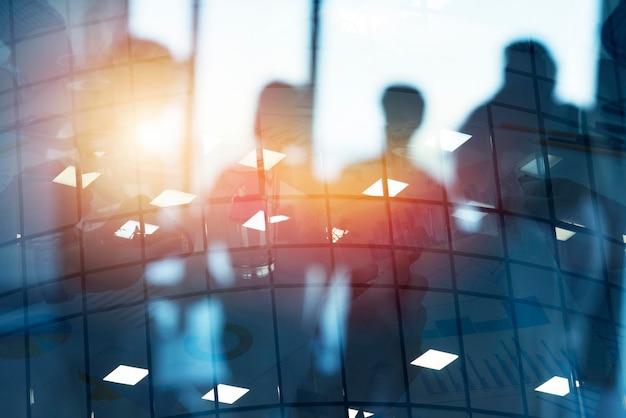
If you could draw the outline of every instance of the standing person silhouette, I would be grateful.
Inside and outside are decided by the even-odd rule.
[[[380,103],[386,119],[385,132],[386,143],[380,156],[366,161],[351,165],[344,169],[339,180],[329,185],[329,192],[335,194],[360,194],[377,180],[386,175],[388,179],[407,183],[406,187],[392,196],[386,191],[384,196],[393,197],[424,199],[440,201],[442,197],[442,189],[433,179],[417,168],[409,157],[408,151],[410,139],[421,123],[424,111],[424,101],[421,94],[415,88],[400,85],[387,88]]]
[[[393,86],[386,89],[381,101],[386,121],[386,143],[381,156],[346,167],[337,181],[329,184],[328,189],[331,196],[331,216],[341,228],[350,232],[337,243],[342,244],[399,245],[409,250],[442,245],[446,242],[443,213],[437,208],[422,203],[442,201],[442,188],[438,183],[417,167],[409,157],[408,146],[410,139],[421,122],[425,104],[420,93],[414,88],[403,86]],[[374,262],[379,257],[374,253]]]
[[[458,181],[454,184],[455,196],[467,196],[467,191],[478,190],[483,195],[488,195],[502,208],[507,244],[505,257],[510,264],[526,263],[539,275],[552,268],[564,295],[541,296],[548,282],[534,288],[532,279],[512,274],[511,284],[515,298],[540,299],[543,304],[561,305],[585,314],[568,315],[567,324],[549,323],[534,326],[528,330],[545,343],[543,349],[521,344],[520,349],[530,351],[532,356],[545,356],[547,352],[561,350],[571,365],[565,372],[584,382],[581,391],[591,388],[611,397],[617,374],[612,349],[599,335],[605,331],[604,326],[589,317],[609,317],[609,305],[618,315],[619,310],[609,298],[605,287],[597,283],[623,273],[624,253],[621,243],[624,229],[624,205],[614,200],[612,195],[600,190],[596,174],[604,169],[597,164],[598,157],[585,136],[585,129],[580,123],[581,109],[559,102],[555,97],[556,63],[547,48],[535,41],[513,43],[507,47],[503,86],[491,99],[477,108],[462,127],[462,132],[472,135],[472,139],[456,150]],[[553,404],[544,403],[539,406],[542,416],[561,416],[566,413]],[[484,345],[475,353],[467,349],[468,357],[493,349]],[[515,327],[519,330],[527,319],[519,315]],[[526,384],[542,383],[526,376]],[[485,246],[477,250],[485,253]]]
[[[335,242],[336,267],[349,271],[350,293],[346,314],[344,335],[345,371],[351,401],[395,401],[403,398],[405,391],[405,366],[421,351],[421,337],[426,318],[425,310],[421,303],[428,288],[428,282],[424,277],[411,271],[411,265],[418,260],[424,247],[434,246],[444,242],[443,215],[441,208],[428,202],[441,201],[442,189],[438,184],[413,164],[407,151],[409,140],[421,123],[424,107],[422,96],[416,89],[405,86],[391,86],[385,90],[381,102],[386,121],[386,144],[380,156],[345,168],[338,180],[328,185],[332,225],[348,232]],[[397,312],[401,308],[403,327],[409,331],[401,335],[397,328]],[[403,287],[410,285],[423,289],[415,292],[404,291]],[[415,376],[411,370],[407,376],[410,382]]]

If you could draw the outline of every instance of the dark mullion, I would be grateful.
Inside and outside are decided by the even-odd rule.
[[[318,73],[318,64],[320,41],[320,19],[319,15],[321,11],[321,7],[323,0],[313,0],[312,4],[311,21],[312,25],[311,38],[310,75],[310,83],[314,90],[317,81]]]
[[[84,236],[82,228],[77,228],[79,247],[79,267],[81,283],[81,300],[83,335],[84,343],[83,352],[84,358],[85,374],[88,378],[85,384],[87,415],[90,416],[93,412],[91,397],[91,387],[89,381],[91,375],[90,360],[89,339],[88,308],[87,303],[86,267],[84,247]],[[76,176],[75,180],[76,186],[76,205],[78,222],[81,222],[83,217],[82,206],[82,178],[81,155],[79,143],[79,139],[77,135],[76,106],[74,91],[70,90],[70,109],[71,121],[74,133],[73,140],[74,149],[76,153]],[[69,79],[72,82],[76,76],[75,72],[70,33],[68,29],[67,36]],[[69,17],[71,12],[69,4],[66,3],[66,15]]]
[[[192,15],[191,52],[187,64],[188,69],[186,115],[186,123],[185,136],[183,144],[183,154],[181,160],[183,173],[182,186],[185,191],[189,191],[193,182],[191,176],[191,170],[184,167],[188,163],[190,167],[194,160],[195,138],[195,101],[196,69],[196,57],[198,50],[199,12],[200,0],[193,0],[192,11]]]
[[[507,299],[510,307],[511,315],[511,319],[513,326],[513,337],[516,342],[516,350],[521,350],[515,300],[512,283],[506,228],[505,216],[502,210],[504,207],[502,198],[496,139],[494,139],[495,135],[495,130],[493,124],[493,117],[491,105],[487,105],[487,121],[489,128],[489,134],[493,172],[497,199],[497,206],[500,210],[498,216],[498,221],[500,225],[502,248],[503,246],[503,259],[509,295]],[[528,416],[528,404],[526,394],[526,385],[524,377],[524,369],[522,356],[518,352],[517,359],[517,369],[520,381],[519,387],[523,408],[523,413]]]
[[[319,75],[318,71],[320,42],[321,24],[320,14],[322,10],[323,0],[313,0],[311,17],[312,21],[311,42],[310,82],[311,96],[311,109],[315,109],[316,95],[316,91]],[[325,172],[323,180],[324,185],[323,196],[325,203],[327,238],[328,243],[322,247],[326,246],[329,250],[330,272],[330,281],[324,285],[327,290],[332,289],[334,279],[337,272],[336,258],[335,255],[336,247],[333,242],[332,229],[332,207],[330,202],[331,196],[328,183]],[[345,340],[342,334],[343,329],[338,330],[339,349],[338,353],[340,364],[342,387],[342,394],[343,400],[341,404],[347,412],[348,404],[348,393],[347,380],[345,367]],[[340,317],[335,319],[339,321]]]
[[[380,159],[382,171],[382,180],[383,196],[385,208],[385,212],[387,217],[387,227],[389,232],[390,248],[391,255],[390,257],[392,268],[394,296],[396,307],[397,322],[400,344],[400,352],[403,375],[404,385],[406,392],[406,400],[410,404],[410,385],[407,367],[407,355],[406,351],[401,301],[399,290],[398,272],[395,241],[393,229],[393,223],[391,206],[388,183],[389,179],[388,175],[387,158],[387,138],[385,138],[385,144]],[[407,408],[407,417],[412,418],[411,408]]]
[[[145,279],[146,264],[145,231],[144,210],[141,195],[142,180],[140,171],[139,148],[138,142],[134,140],[135,162],[136,169],[135,178],[139,189],[139,193],[137,197],[139,224],[140,224],[140,245],[141,253],[140,257],[143,275],[142,285],[143,294],[142,301],[144,312],[144,318],[146,353],[146,357],[147,367],[149,371],[153,370],[151,345],[150,340],[151,336],[150,329],[149,303],[148,286]],[[135,74],[134,67],[136,63],[133,54],[132,38],[129,35],[126,40],[128,53],[128,68],[129,70],[132,123],[134,129],[136,126],[136,115]],[[149,412],[151,417],[155,417],[154,392],[154,383],[153,372],[148,373],[148,384]]]
[[[27,418],[31,418],[33,414],[30,399],[31,384],[30,341],[29,308],[28,300],[27,260],[25,242],[22,236],[19,241],[21,266],[23,315],[24,319],[25,381],[26,385],[25,392],[25,397],[27,401],[26,410],[26,414]],[[12,81],[13,91],[14,120],[17,126],[15,132],[17,181],[18,191],[18,201],[19,233],[22,234],[24,230],[24,200],[22,176],[22,146],[19,131],[21,125],[19,122],[20,115],[19,106],[19,86],[14,76]],[[17,68],[15,55],[16,41],[15,37],[14,8],[14,0],[8,0],[10,34],[11,60],[13,68]]]
[[[281,362],[279,341],[278,326],[276,303],[276,297],[275,293],[276,289],[274,283],[274,273],[270,272],[270,279],[271,303],[272,309],[273,331],[274,336],[275,352],[276,369],[279,394],[278,392],[281,415],[281,417],[285,418],[284,395]]]
[[[539,84],[537,78],[537,66],[534,49],[532,49],[530,54],[533,77],[533,86],[535,98],[535,103],[540,142],[540,147],[544,168],[544,185],[546,192],[548,202],[549,216],[554,226],[556,223],[556,215],[554,199],[551,184],[552,179],[549,161],[548,146],[546,140],[545,128],[539,93]],[[571,330],[571,325],[567,313],[565,292],[563,280],[564,280],[559,253],[559,246],[553,226],[551,236],[557,272],[559,295],[562,304],[561,309],[564,330],[566,331],[566,336],[564,337],[566,350],[570,357],[569,361],[572,368],[570,372],[569,380],[577,380],[576,371],[572,366],[576,363],[576,356],[570,340],[567,335],[572,334],[567,332]],[[577,404],[577,414],[581,415],[580,405]]]
[[[459,358],[461,362],[461,374],[462,374],[465,396],[466,410],[471,412],[471,406],[470,389],[463,332],[461,320],[459,295],[459,291],[457,281],[452,232],[452,225],[450,217],[450,211],[455,206],[450,202],[447,189],[443,188],[443,197],[444,215],[448,245],[448,260],[450,267],[451,281],[452,289],[451,293],[453,297],[454,308],[456,327],[458,335],[459,353]],[[440,157],[440,161],[445,164],[449,161],[444,158],[445,155],[441,149],[437,149]]]

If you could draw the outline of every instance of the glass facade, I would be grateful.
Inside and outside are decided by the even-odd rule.
[[[626,394],[622,352],[626,211],[624,154],[626,133],[626,0],[534,1],[384,0],[153,0],[0,0],[0,369],[0,406],[9,417],[262,417],[418,418],[423,417],[602,417],[626,415]]]

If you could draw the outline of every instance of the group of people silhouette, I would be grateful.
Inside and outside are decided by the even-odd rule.
[[[580,122],[585,110],[559,103],[554,96],[557,67],[548,50],[538,42],[524,41],[510,45],[505,52],[504,84],[492,98],[478,107],[457,130],[473,137],[450,156],[442,157],[442,164],[454,164],[455,179],[434,178],[414,162],[406,151],[420,126],[426,103],[416,87],[398,84],[388,87],[381,96],[381,107],[386,122],[383,152],[379,156],[344,167],[338,178],[328,181],[315,175],[313,165],[314,157],[309,122],[298,121],[298,127],[290,126],[290,118],[277,116],[290,114],[292,107],[303,97],[311,98],[310,88],[299,88],[282,83],[272,83],[262,91],[259,102],[256,134],[259,147],[287,153],[287,157],[276,169],[276,175],[294,188],[280,196],[284,205],[293,189],[304,192],[307,197],[287,204],[295,217],[314,211],[309,207],[316,198],[329,198],[327,211],[313,221],[306,216],[295,234],[280,235],[288,228],[278,228],[275,243],[279,245],[291,242],[321,242],[324,236],[338,246],[365,245],[357,261],[344,259],[352,269],[349,278],[352,284],[348,331],[346,335],[347,363],[358,362],[363,372],[352,387],[366,399],[386,399],[394,391],[398,397],[403,389],[389,384],[393,379],[385,379],[386,388],[377,383],[383,357],[366,358],[354,348],[368,340],[364,335],[381,334],[389,326],[381,315],[372,320],[370,285],[384,283],[385,269],[389,269],[387,280],[399,286],[413,285],[426,291],[430,285],[423,276],[411,270],[411,264],[418,260],[423,248],[445,245],[447,238],[437,241],[433,225],[425,225],[419,216],[411,216],[411,208],[448,201],[450,205],[477,205],[482,210],[527,216],[594,237],[604,234],[618,241],[624,229],[623,205],[608,196],[597,193],[587,174],[572,167],[571,161],[555,168],[559,147],[584,147],[589,138]],[[587,275],[602,270],[603,262],[594,241],[582,239],[560,244],[563,248],[556,250],[554,237],[527,230],[523,234],[547,248],[564,268]],[[616,247],[607,253],[608,271],[623,270],[623,251]],[[580,367],[592,375],[585,347],[579,347]],[[333,237],[330,230],[335,226],[350,232],[342,237]],[[417,319],[404,317],[407,322],[416,321],[414,331],[420,333],[424,318]],[[372,248],[382,246],[392,250],[379,257]],[[589,300],[590,306],[604,297],[594,293]],[[580,323],[574,332],[593,332]],[[524,66],[532,68],[530,78],[519,69]],[[384,297],[377,295],[377,306],[386,306]],[[359,324],[368,316],[366,332]],[[274,114],[272,122],[262,119],[266,114]],[[464,239],[465,231],[451,239]],[[370,301],[359,306],[358,298]],[[288,157],[292,152],[299,157],[292,160]],[[277,95],[290,98],[286,100],[276,99]],[[403,382],[398,368],[397,381]],[[414,315],[425,315],[418,308]],[[420,300],[414,300],[415,306],[420,307]]]
[[[427,103],[417,87],[398,82],[381,92],[380,106],[385,122],[382,152],[378,156],[343,167],[338,178],[324,179],[316,171],[317,156],[312,138],[314,87],[274,82],[264,88],[259,97],[254,133],[256,137],[256,167],[233,167],[224,171],[206,193],[208,205],[201,228],[206,233],[209,275],[219,286],[232,286],[240,272],[254,267],[259,278],[287,273],[308,277],[312,262],[308,254],[296,260],[276,255],[275,247],[333,247],[333,266],[323,266],[316,316],[311,368],[302,375],[301,394],[316,381],[330,396],[340,398],[341,384],[337,384],[340,362],[326,363],[329,350],[337,349],[327,338],[329,325],[324,322],[333,290],[343,285],[350,293],[341,300],[348,308],[331,313],[343,316],[343,365],[353,400],[391,402],[402,398],[419,370],[406,368],[406,361],[420,352],[427,312],[421,304],[432,283],[415,267],[425,249],[450,250],[457,240],[470,240],[473,232],[462,229],[449,214],[456,206],[473,205],[478,212],[510,216],[516,215],[579,233],[578,237],[563,243],[534,230],[522,230],[531,251],[545,244],[560,268],[589,276],[621,274],[624,267],[623,236],[625,232],[624,205],[612,196],[600,192],[593,178],[610,178],[610,170],[593,173],[559,161],[554,150],[580,151],[577,165],[589,167],[588,154],[608,151],[594,146],[584,121],[589,112],[556,101],[554,94],[557,67],[548,50],[537,41],[524,41],[507,46],[502,88],[478,107],[457,130],[472,137],[452,154],[442,153],[440,164],[453,164],[454,178],[437,177],[420,167],[408,151],[421,125]],[[66,283],[53,284],[54,279],[65,274],[63,263],[81,251],[86,261],[84,267],[97,269],[142,258],[142,244],[152,256],[187,256],[194,252],[195,232],[179,234],[186,227],[152,213],[142,215],[144,221],[162,222],[160,240],[147,234],[144,226],[131,231],[135,241],[116,236],[122,215],[140,212],[150,206],[147,196],[125,196],[124,202],[112,201],[125,194],[121,180],[106,169],[96,184],[77,193],[58,184],[48,185],[52,206],[64,204],[69,209],[55,208],[32,220],[44,224],[40,230],[77,223],[99,205],[118,206],[99,229],[75,232],[70,257],[57,255],[67,249],[52,248],[59,240],[35,250],[40,251],[39,280],[48,284],[40,297],[49,304],[63,303],[79,292],[115,291],[129,287],[141,280],[141,274],[118,275],[106,281],[90,281],[68,288]],[[26,167],[2,191],[8,220],[0,224],[2,241],[14,240],[19,216],[17,195],[39,197],[39,185],[24,180],[57,174],[63,164],[56,161],[44,166]],[[578,366],[593,384],[613,386],[618,372],[594,369],[598,349],[579,337]],[[622,0],[602,32],[607,49],[621,66],[626,61],[618,18],[626,9]],[[37,79],[46,66],[31,66],[21,73],[6,66],[0,69],[0,80],[14,88],[25,75]],[[141,59],[157,54],[172,62],[164,48],[148,41],[132,40]],[[49,28],[63,27],[63,19],[45,3],[34,1]],[[0,40],[13,46],[12,37],[27,36],[35,27],[31,19],[11,36],[8,24],[0,27]],[[43,88],[36,83],[32,88],[33,99],[22,106],[23,115],[36,114],[47,101],[36,100]],[[585,306],[590,312],[601,309],[606,295],[590,292]],[[125,140],[118,137],[103,145],[117,157],[125,152]],[[595,108],[601,113],[612,109],[619,120],[624,114],[622,99]],[[49,54],[68,55],[66,32],[57,32],[62,39]],[[78,141],[80,159],[101,143]],[[210,266],[214,263],[233,262],[229,280],[214,277],[224,273],[223,266]],[[264,149],[281,154],[283,158],[271,169]],[[261,211],[261,226],[245,229],[241,226]],[[576,333],[594,333],[581,322],[571,321]],[[599,128],[619,134],[619,126],[597,124]],[[611,70],[613,62],[601,61],[601,75]],[[211,251],[226,251],[230,257],[211,258]],[[106,118],[98,118],[98,129],[108,128]],[[490,230],[485,239],[496,241],[501,239]],[[398,317],[402,317],[404,333],[397,332]],[[89,162],[82,158],[82,171],[89,171]],[[598,81],[600,93],[611,89]],[[161,87],[176,80],[158,80]],[[362,350],[366,346],[378,346],[379,350]],[[155,184],[168,176],[161,173]],[[168,319],[155,316],[156,323]]]

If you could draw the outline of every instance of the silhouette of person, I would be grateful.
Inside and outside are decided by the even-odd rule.
[[[116,71],[107,73],[96,72],[93,77],[84,79],[85,85],[73,92],[80,106],[92,106],[94,111],[76,111],[76,142],[80,168],[83,173],[99,173],[91,186],[93,195],[91,212],[83,213],[85,268],[92,269],[127,262],[140,261],[143,246],[147,258],[174,256],[186,257],[193,252],[193,243],[197,238],[171,216],[151,202],[167,188],[180,189],[180,173],[164,170],[163,165],[180,168],[181,162],[174,152],[163,153],[163,149],[183,149],[184,126],[164,126],[170,112],[183,111],[184,105],[174,93],[184,77],[178,72],[179,68],[165,47],[157,43],[130,37],[110,45],[107,56],[110,61],[117,63]],[[87,291],[103,291],[127,288],[141,279],[141,274],[127,273],[106,282],[87,281]],[[116,102],[121,97],[133,96],[133,112]],[[159,56],[155,62],[133,66],[137,61]],[[127,84],[131,65],[135,86]],[[139,100],[140,95],[156,97],[151,100]],[[130,220],[138,223],[132,227],[124,223]],[[89,228],[91,222],[101,226]]]
[[[457,158],[459,177],[454,189],[466,191],[474,187],[494,197],[498,194],[493,184],[484,182],[491,178],[497,178],[503,210],[536,218],[533,223],[513,216],[505,218],[509,257],[531,263],[558,266],[568,303],[597,316],[603,316],[608,302],[604,286],[594,286],[591,280],[580,276],[598,279],[623,271],[624,252],[621,245],[617,245],[624,230],[624,206],[606,193],[600,193],[589,174],[589,156],[598,150],[591,148],[579,122],[580,110],[572,106],[558,103],[554,95],[557,68],[549,52],[539,42],[518,42],[507,47],[504,85],[493,98],[473,112],[461,129],[465,133],[471,134],[473,138],[459,148]],[[615,374],[608,350],[595,336],[597,324],[581,316],[572,316],[564,333],[543,335],[548,346],[559,347],[569,343],[568,356],[574,366],[571,371],[577,379],[585,380],[588,386],[614,385]],[[544,410],[542,414],[555,415],[557,410]],[[482,161],[475,163],[477,155],[483,155]],[[558,299],[550,303],[566,303]],[[464,195],[456,191],[455,196]]]
[[[442,197],[442,189],[437,183],[414,165],[408,154],[408,148],[411,137],[421,123],[424,110],[424,102],[420,93],[415,88],[400,85],[387,88],[382,98],[381,103],[386,119],[385,132],[386,141],[383,152],[380,157],[350,165],[343,170],[338,181],[329,184],[329,190],[331,194],[359,195],[378,180],[386,176],[390,180],[402,182],[407,185],[398,192],[394,188],[382,187],[384,195],[392,197],[422,199],[441,201]]]
[[[280,173],[281,180],[297,190],[288,189],[285,194],[302,193],[309,195],[323,194],[323,183],[316,178],[313,171],[313,161],[314,157],[311,139],[311,125],[312,95],[311,88],[307,86],[293,86],[280,82],[272,82],[265,87],[261,93],[259,98],[255,128],[255,132],[261,147],[267,149],[283,153],[284,157],[276,166]]]
[[[331,199],[331,217],[334,225],[347,232],[337,243],[342,244],[393,245],[411,248],[436,247],[446,242],[443,214],[438,207],[421,204],[425,201],[442,202],[442,189],[438,183],[412,163],[407,148],[410,138],[421,122],[424,106],[421,94],[413,88],[404,86],[393,86],[386,89],[381,102],[386,120],[386,141],[383,153],[378,157],[345,167],[337,181],[328,184],[328,188]],[[373,259],[388,257],[375,250],[371,250]]]
[[[498,204],[494,171],[494,157],[496,158],[503,208],[522,212],[526,210],[516,198],[523,194],[513,178],[512,171],[517,171],[537,157],[540,128],[543,132],[571,136],[577,134],[578,120],[577,109],[572,106],[556,104],[553,97],[556,73],[555,64],[547,50],[537,42],[518,42],[506,48],[506,61],[502,88],[486,103],[477,108],[460,128],[461,132],[473,137],[455,151],[454,155],[457,175],[454,184],[448,184],[450,199],[454,201],[473,201],[494,207]],[[542,127],[538,126],[539,122],[534,110],[540,111]],[[547,215],[549,210],[545,207],[542,212]],[[529,73],[534,73],[540,80],[532,77]]]
[[[436,233],[441,231],[428,224],[426,212],[419,203],[426,201],[441,200],[442,192],[440,186],[410,161],[406,148],[412,134],[420,125],[424,107],[423,99],[416,89],[405,86],[392,86],[385,90],[381,102],[386,120],[386,142],[384,152],[379,157],[346,167],[338,179],[328,185],[331,210],[331,226],[344,230],[344,235],[335,242],[337,265],[349,269],[348,279],[351,286],[345,321],[344,349],[345,357],[344,366],[351,399],[367,401],[395,401],[403,398],[405,390],[405,366],[420,353],[421,334],[425,321],[425,313],[421,302],[429,285],[424,277],[411,271],[411,265],[418,260],[424,247],[435,245]],[[398,332],[396,312],[398,301],[405,309],[401,318],[409,331],[405,340]],[[378,286],[392,283],[400,287],[408,285],[420,286],[422,290],[416,293],[399,291],[398,300],[394,290]],[[404,344],[407,358],[403,359],[401,348]],[[410,382],[415,376],[411,370],[408,376]]]
[[[311,90],[309,86],[297,87],[275,81],[266,86],[260,95],[255,129],[260,146],[264,149],[281,153],[281,160],[273,167],[280,189],[280,213],[290,218],[286,221],[278,224],[276,241],[285,244],[318,244],[327,242],[328,237],[324,193],[324,183],[315,176],[313,162],[315,155],[313,151],[311,136],[312,98]]]
[[[227,250],[234,270],[224,276],[223,285],[227,282],[233,284],[236,278],[267,278],[274,268],[276,254],[275,247],[277,240],[299,239],[301,243],[310,238],[314,225],[323,232],[323,226],[303,221],[309,193],[319,193],[322,188],[315,180],[309,167],[310,153],[310,106],[305,105],[305,91],[281,82],[273,82],[264,87],[259,96],[254,129],[256,140],[255,148],[221,173],[209,194],[210,202],[207,215],[209,241]],[[265,253],[255,250],[250,247],[264,247]],[[284,202],[283,195],[291,198]]]

